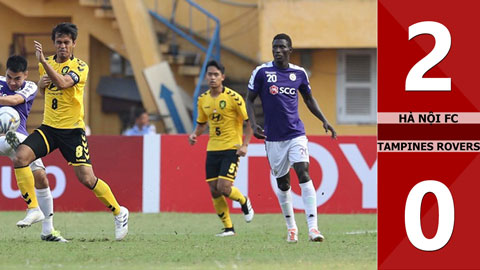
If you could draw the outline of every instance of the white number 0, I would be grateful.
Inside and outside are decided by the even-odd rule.
[[[451,78],[423,78],[424,74],[433,67],[445,58],[449,51],[451,46],[451,36],[449,30],[443,25],[437,22],[429,21],[423,21],[409,26],[409,40],[410,40],[418,35],[425,34],[433,35],[435,39],[435,45],[432,51],[426,56],[412,67],[406,78],[406,83],[405,87],[406,91],[451,91]]]
[[[453,198],[448,188],[442,182],[431,180],[427,180],[419,183],[414,186],[408,195],[405,208],[405,224],[407,235],[411,243],[417,248],[424,251],[434,251],[439,249],[447,244],[453,232],[454,224],[454,205]],[[425,237],[422,231],[420,214],[422,201],[425,194],[430,192],[432,193],[437,197],[439,215],[438,220],[438,227],[436,235],[431,240]]]

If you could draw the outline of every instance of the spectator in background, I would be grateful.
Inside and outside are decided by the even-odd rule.
[[[130,136],[139,136],[151,134],[155,134],[156,133],[156,129],[154,125],[149,123],[149,117],[147,113],[144,109],[140,109],[142,110],[138,110],[135,114],[135,122],[134,126],[126,130],[123,134],[123,135]]]

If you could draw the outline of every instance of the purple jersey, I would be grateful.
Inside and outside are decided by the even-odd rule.
[[[35,97],[37,93],[37,85],[33,82],[29,81],[25,81],[21,88],[16,91],[11,91],[6,82],[6,78],[4,76],[0,76],[0,95],[3,96],[19,94],[24,98],[25,102],[12,107],[19,113],[20,119],[20,124],[17,131],[18,132],[28,136],[28,133],[26,127],[26,121],[32,106]]]
[[[305,130],[302,122],[299,117],[298,110],[298,91],[309,94],[311,90],[307,74],[303,68],[292,64],[286,69],[278,68],[271,62],[267,62],[256,68],[252,74],[248,86],[249,90],[259,94],[262,103],[265,121],[264,128],[267,141],[283,141],[292,139],[300,136],[305,135]]]

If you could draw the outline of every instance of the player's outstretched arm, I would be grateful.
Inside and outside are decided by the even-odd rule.
[[[308,93],[300,92],[302,95],[304,101],[311,113],[315,115],[317,118],[323,122],[323,126],[327,134],[329,130],[330,131],[332,135],[331,136],[332,138],[336,138],[336,132],[334,129],[328,122],[324,116],[316,100],[313,96],[311,92]]]
[[[74,85],[74,80],[68,75],[62,75],[56,72],[51,65],[49,65],[44,55],[42,45],[39,41],[34,41],[35,51],[37,59],[42,65],[44,67],[45,71],[50,79],[55,85],[59,89],[63,89],[68,88]]]
[[[247,93],[246,101],[246,105],[247,113],[249,118],[250,126],[253,132],[253,135],[258,139],[265,139],[266,137],[262,128],[258,125],[257,125],[255,116],[254,107],[254,102],[256,98],[258,95],[258,93],[254,92],[248,90]]]
[[[0,96],[0,105],[5,106],[15,106],[17,105],[25,102],[25,100],[22,96],[18,94],[16,94],[12,95]]]
[[[197,137],[201,135],[205,130],[207,125],[205,124],[207,123],[197,123],[197,125],[194,131],[190,134],[188,138],[190,145],[194,145],[197,141]]]

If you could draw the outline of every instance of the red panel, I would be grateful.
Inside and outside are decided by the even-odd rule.
[[[201,136],[197,145],[190,147],[186,135],[164,135],[161,139],[161,176],[160,199],[161,211],[194,212],[213,213],[213,209],[209,189],[205,181],[205,164],[207,136]],[[96,175],[107,182],[121,204],[126,206],[132,211],[142,211],[142,177],[143,141],[141,137],[109,137],[95,136],[89,138],[92,160]],[[361,157],[370,169],[376,161],[376,138],[372,136],[366,137],[340,137],[337,141],[325,136],[309,136],[310,142],[322,147],[327,151],[323,154],[331,158],[338,169],[338,183],[329,200],[319,207],[320,213],[375,213],[375,209],[362,209],[362,184],[340,147],[341,144],[352,144],[358,147]],[[80,184],[74,175],[73,169],[68,166],[59,152],[56,151],[44,159],[45,165],[59,167],[67,179],[65,192],[55,200],[55,210],[60,211],[101,211],[106,209],[97,200],[92,192]],[[265,156],[247,158],[249,167],[248,174],[248,193],[258,213],[276,213],[280,211],[277,199],[270,182],[270,171],[268,162]],[[20,198],[10,199],[0,196],[0,210],[21,210],[25,208],[24,202]],[[320,185],[324,176],[318,160],[311,158],[311,176],[317,189]],[[295,194],[300,194],[297,177],[292,172],[292,187]],[[1,158],[0,165],[12,167],[9,159]],[[252,143],[263,149],[263,142],[255,139]],[[56,187],[54,176],[49,175],[52,189]],[[240,167],[245,166],[246,159],[242,157]],[[12,177],[11,184],[16,188],[16,184]],[[323,164],[325,170],[334,170]],[[231,210],[238,213],[239,209]]]
[[[99,136],[93,136],[88,138],[91,155],[91,159],[96,176],[108,183],[116,198],[119,203],[126,206],[133,211],[141,211],[142,207],[141,201],[142,195],[142,147],[143,139],[139,137]],[[58,198],[54,200],[54,206],[56,211],[106,211],[105,207],[95,196],[93,192],[81,184],[77,179],[71,166],[68,166],[58,149],[43,159],[45,166],[57,166],[62,170],[66,178],[66,187],[64,193]],[[0,210],[21,210],[25,209],[25,204],[22,199],[18,198],[14,199],[8,199],[0,195]],[[12,164],[9,159],[2,157],[0,160],[0,166],[7,166],[11,167],[11,184],[12,188],[17,189]],[[54,176],[50,174],[48,176],[52,189],[54,189],[56,181]],[[2,177],[2,182],[7,180]]]
[[[475,0],[455,1],[446,1],[424,0],[420,1],[412,0],[397,1],[385,0],[379,0],[378,9],[378,66],[378,112],[385,112],[477,112],[480,107],[480,91],[475,90],[478,73],[477,68],[468,68],[475,66],[480,60],[480,54],[476,53],[480,42],[480,36],[475,34],[472,30],[473,24],[472,18],[478,17],[479,2]],[[452,41],[451,49],[445,58],[425,74],[426,78],[442,77],[447,78],[452,78],[452,92],[405,92],[405,83],[406,77],[412,67],[432,50],[434,46],[434,38],[430,35],[420,35],[409,41],[408,36],[408,26],[422,21],[435,21],[442,24],[449,29]]]
[[[474,233],[480,224],[475,201],[480,184],[477,179],[480,157],[479,153],[459,153],[417,152],[413,153],[381,152],[378,161],[378,269],[480,269],[480,262],[477,257],[477,249],[473,247],[479,237]],[[480,112],[480,91],[478,91],[478,71],[477,64],[480,60],[478,49],[480,38],[472,29],[480,7],[480,2],[475,0],[456,1],[414,0],[395,1],[389,0],[378,0],[378,113],[387,112]],[[454,219],[454,228],[450,239],[446,245],[430,251],[423,251],[411,243],[425,238],[417,235],[413,240],[407,237],[405,222],[405,211],[407,196],[415,185],[426,180],[435,180],[444,184],[449,190],[453,198],[455,214],[447,217]],[[425,34],[419,35],[409,40],[408,27],[422,21],[433,21],[441,24],[449,30],[451,38],[451,48],[443,60],[427,71],[423,78],[451,78],[452,86],[450,91],[405,91],[406,78],[412,67],[439,45],[432,35]],[[478,124],[420,124],[381,124],[378,129],[378,139],[385,140],[478,140],[479,128]],[[428,194],[423,198],[421,209],[421,229],[427,239],[435,236],[439,221],[439,205],[435,196]]]
[[[187,136],[178,135],[178,136],[162,136],[161,179],[161,211],[204,212],[212,212],[213,208],[208,185],[205,181],[205,163],[207,136],[201,136],[197,145],[191,147],[188,143]],[[327,202],[319,207],[319,213],[371,213],[377,211],[373,209],[362,209],[362,186],[360,181],[340,148],[339,144],[353,143],[358,147],[369,168],[371,168],[376,160],[376,138],[372,136],[366,137],[340,137],[337,141],[325,136],[309,136],[310,142],[319,144],[327,150],[333,158],[339,172],[338,184],[335,192]],[[257,213],[275,213],[280,211],[277,199],[270,183],[270,171],[267,157],[249,157],[248,186],[248,192]],[[311,158],[310,174],[317,189],[323,177],[321,168],[317,160]],[[300,194],[300,189],[298,185],[298,179],[292,170],[291,177],[292,188],[295,193]],[[251,145],[256,143],[263,144],[260,140],[253,140]],[[240,209],[233,209],[232,212],[240,212]],[[247,160],[241,159],[240,166]]]
[[[190,146],[188,142],[188,136],[184,135],[174,135],[170,136],[162,136],[161,168],[160,211],[197,212],[214,212],[213,206],[211,202],[209,188],[205,181],[205,164],[206,152],[205,152],[208,136],[200,136],[196,145]]]
[[[476,243],[479,236],[471,233],[480,228],[480,216],[472,213],[476,213],[475,200],[478,196],[477,192],[480,188],[480,184],[478,180],[478,169],[480,165],[480,155],[473,153],[421,153],[421,156],[416,153],[379,153],[379,185],[378,258],[380,269],[480,269],[480,262],[476,257],[477,249],[472,247],[472,243]],[[453,197],[455,206],[455,227],[449,242],[440,250],[428,252],[417,249],[408,240],[405,229],[404,214],[407,195],[414,185],[425,180],[438,180],[448,187]],[[436,200],[428,200],[424,199],[422,207],[422,227],[425,237],[435,235],[438,221],[438,205]]]

